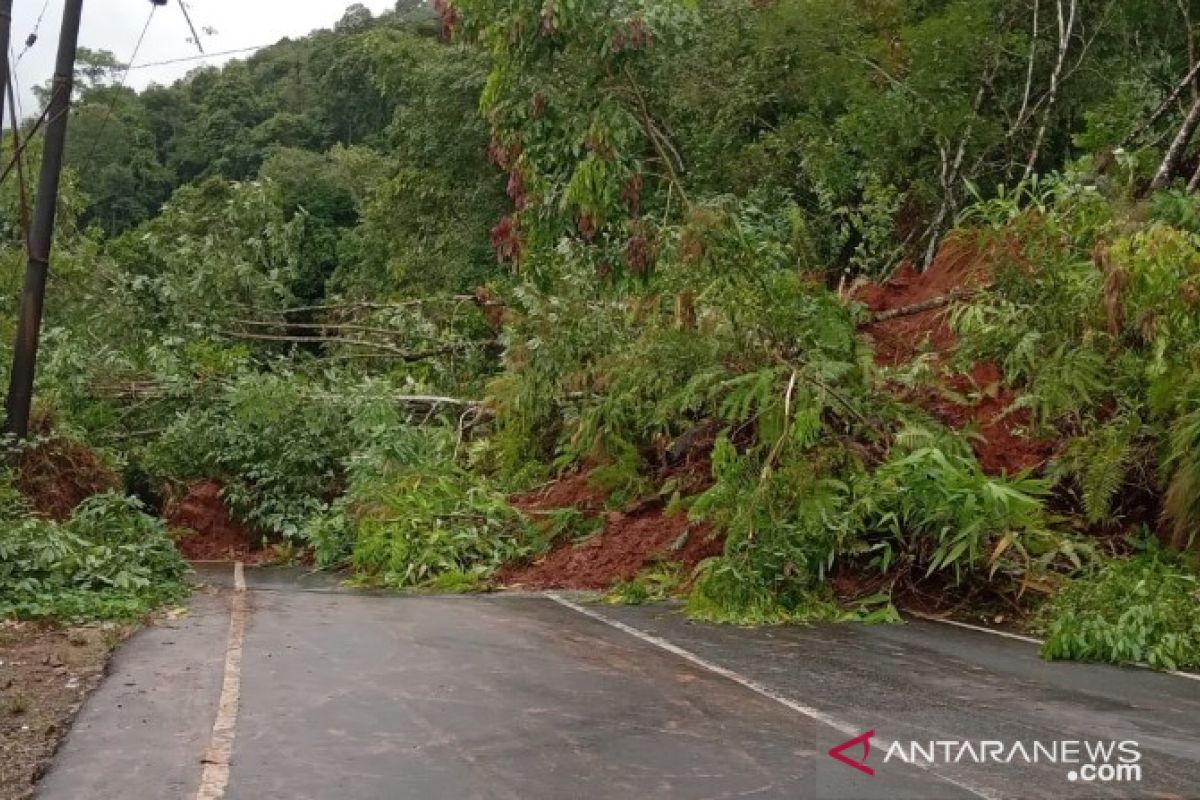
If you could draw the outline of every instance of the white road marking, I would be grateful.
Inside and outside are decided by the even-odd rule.
[[[906,611],[905,614],[926,621],[938,623],[989,634],[1033,644],[1040,646],[1044,643],[1041,639],[963,622],[912,611]]]
[[[1038,638],[1016,634],[1009,632],[949,619],[942,618],[918,612],[908,611],[908,615],[924,621],[933,622],[1016,640],[1040,646],[1044,644],[1044,640]],[[1200,681],[1200,674],[1171,670],[1158,670],[1146,664],[1135,664],[1134,666],[1189,680]]]
[[[851,737],[860,735],[863,731],[859,728],[812,707],[797,702],[746,676],[707,660],[671,642],[603,615],[576,603],[555,592],[548,592],[544,596],[556,603],[685,660],[700,668],[733,682],[796,713],[800,714]],[[910,764],[928,772],[934,777],[985,800],[1000,800],[1004,797],[988,789],[968,784],[940,772],[931,763],[916,761]],[[877,747],[886,751],[892,742],[874,736]]]
[[[218,709],[205,759],[200,785],[195,796],[195,800],[222,800],[229,781],[230,767],[240,701],[241,666],[247,616],[247,594],[243,563],[237,561],[234,566],[234,588],[231,604],[231,619],[226,651],[223,683]]]

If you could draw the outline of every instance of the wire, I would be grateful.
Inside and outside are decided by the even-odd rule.
[[[91,164],[98,150],[108,124],[115,112],[116,106],[127,83],[133,65],[145,41],[148,30],[159,5],[152,3],[150,11],[136,44],[132,55],[127,63],[123,75],[116,85],[111,87],[112,95],[105,115],[93,140],[93,145],[83,164]]]
[[[16,68],[18,60],[10,42],[9,52],[10,64],[11,66],[9,72],[14,84],[15,100],[15,107],[18,113],[18,119],[23,121],[24,117],[23,105],[21,98],[21,83]],[[0,119],[0,129],[3,129],[4,121]]]
[[[16,75],[17,69],[17,51],[13,49],[11,42],[8,46],[8,73],[12,77],[12,81],[16,86],[16,92],[20,95],[20,80],[18,80]],[[21,120],[25,119],[25,109],[20,108],[20,101],[19,98],[11,102],[18,104],[13,107],[17,109],[17,119]],[[0,138],[2,138],[8,124],[8,120],[0,119]],[[0,142],[0,150],[5,143]]]
[[[29,198],[30,194],[24,167],[23,150],[21,143],[14,76],[14,70],[9,70],[7,86],[5,87],[10,104],[9,110],[13,125],[12,134],[14,155],[13,159],[16,166],[20,207],[19,218],[27,258],[32,254],[30,229],[31,217]]]
[[[130,71],[135,70],[139,70],[195,61],[211,58],[215,58],[228,55],[233,55],[262,49],[271,46],[271,43],[218,52],[208,53],[200,55],[134,65],[130,67]]]
[[[199,34],[193,23],[187,6],[185,0],[178,0],[178,3],[183,13],[188,26],[191,31],[195,43],[200,53],[205,54],[204,48]]]
[[[60,118],[62,114],[52,119],[47,119],[54,102],[53,96],[40,114],[28,133],[23,139],[19,149],[14,153],[14,157],[0,175],[0,184],[1,186],[17,165],[17,161],[27,148],[44,124]],[[59,92],[66,87],[60,87]]]
[[[134,63],[145,41],[147,33],[158,7],[157,5],[152,3],[150,11],[136,44],[132,55],[127,63],[121,79],[118,83],[118,87],[123,89],[127,82]]]
[[[265,44],[199,55],[142,64],[134,63],[143,45],[158,5],[152,2],[150,12],[120,81],[112,87],[113,95],[85,163],[92,162],[97,152],[104,132],[130,76],[133,71],[257,51],[269,46]],[[0,174],[0,185],[4,182],[17,165],[16,159],[23,154],[43,126],[54,120],[47,120],[53,101],[52,97],[20,144],[20,149]],[[38,31],[50,2],[46,0],[24,49],[15,61],[20,61],[36,41]],[[18,88],[16,92],[18,98],[20,93]],[[4,128],[0,122],[0,132]]]
[[[24,47],[17,59],[17,64],[25,56],[38,40],[38,35],[40,31],[40,27],[47,12],[49,6],[50,0],[45,0],[34,26],[33,30],[27,39]]]
[[[21,205],[22,223],[26,240],[26,248],[29,252],[29,203],[30,189],[23,159],[20,128],[21,122],[24,118],[23,102],[21,96],[21,87],[15,54],[10,41],[9,50],[10,68],[8,72],[8,84],[6,88],[10,107],[9,111],[12,127],[12,137]],[[0,119],[0,133],[4,128],[3,120]]]

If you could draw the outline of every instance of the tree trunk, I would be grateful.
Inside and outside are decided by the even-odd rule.
[[[1169,186],[1200,123],[1200,99],[1196,99],[1193,103],[1178,132],[1167,151],[1150,186],[1151,190],[1163,189]]]
[[[1058,49],[1055,64],[1050,77],[1050,83],[1045,100],[1045,107],[1035,139],[1027,160],[1022,182],[1028,181],[1036,168],[1049,126],[1051,115],[1057,103],[1067,59],[1070,52],[1071,42],[1078,17],[1079,5],[1078,0],[1070,0],[1069,9],[1064,9],[1062,0],[1057,1]]]

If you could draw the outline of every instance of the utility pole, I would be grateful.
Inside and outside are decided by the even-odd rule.
[[[8,84],[11,66],[9,60],[12,19],[13,0],[0,0],[0,132],[3,132],[4,108],[4,98]],[[0,136],[0,141],[4,137]]]
[[[32,228],[7,404],[6,432],[24,440],[28,432],[46,283],[49,268],[73,85],[83,0],[66,0],[56,65],[47,117],[48,123]]]

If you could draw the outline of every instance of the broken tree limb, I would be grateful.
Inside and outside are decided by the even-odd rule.
[[[405,395],[379,394],[372,397],[377,400],[389,402],[415,412],[435,412],[442,408],[462,410],[464,414],[474,414],[478,417],[490,416],[485,401],[434,395]],[[315,391],[303,394],[305,399],[315,402],[344,403],[346,398],[336,392],[326,391]]]
[[[1200,60],[1197,60],[1190,68],[1173,90],[1159,105],[1151,115],[1144,120],[1126,135],[1117,146],[1115,150],[1125,150],[1136,141],[1148,130],[1155,125],[1162,116],[1176,101],[1188,86],[1193,86],[1200,77]],[[1113,162],[1113,153],[1106,152],[1097,163],[1097,169],[1102,172]]]
[[[323,311],[361,310],[396,310],[410,308],[439,303],[448,303],[469,302],[477,299],[472,295],[452,295],[443,297],[419,298],[405,301],[387,302],[380,302],[358,301],[304,306],[282,309],[278,313],[286,315]]]
[[[406,361],[419,361],[462,351],[467,348],[461,346],[445,347],[427,351],[414,352],[402,350],[382,343],[359,340],[346,337],[314,336],[297,336],[262,334],[231,331],[217,331],[219,335],[229,338],[242,340],[308,344],[337,344],[374,349]]]
[[[870,324],[879,323],[898,318],[915,315],[931,310],[941,308],[959,301],[972,298],[980,292],[976,289],[964,289],[942,296],[934,297],[918,303],[907,306],[875,313],[870,320]]]
[[[793,378],[807,383],[830,396],[851,416],[856,419],[859,423],[875,432],[883,441],[888,439],[887,433],[881,427],[870,420],[849,399],[818,376],[804,371],[802,365],[794,364],[781,354],[776,353],[774,357],[777,363],[792,370]]]
[[[324,330],[374,334],[389,336],[400,336],[404,332],[394,329],[333,322],[311,323],[300,323],[248,320],[239,319],[231,320],[233,324],[245,326],[251,328],[265,328],[324,331]]]
[[[668,138],[655,124],[647,102],[632,72],[626,65],[624,72],[633,95],[641,112],[644,129],[648,139],[655,149],[660,159],[667,169],[672,187],[678,191],[685,207],[690,208],[692,204],[683,185],[681,174],[685,171],[685,165],[677,150]]]
[[[1163,189],[1169,186],[1200,123],[1200,98],[1197,98],[1192,104],[1190,109],[1171,144],[1167,150],[1159,167],[1150,185],[1151,190]]]
[[[402,395],[389,398],[401,405],[428,406],[452,406],[467,409],[477,409],[483,407],[483,401],[430,395]]]

